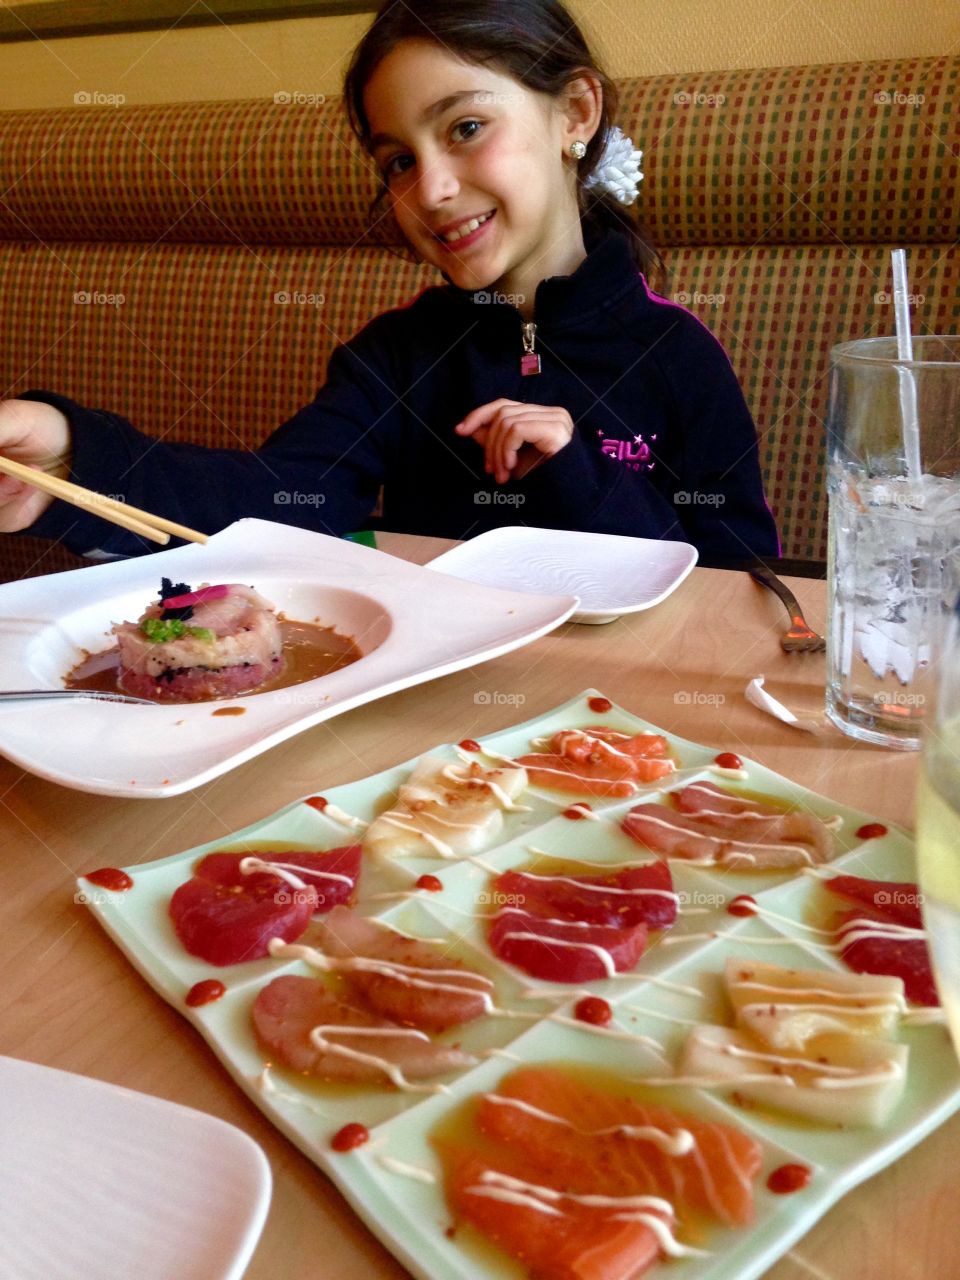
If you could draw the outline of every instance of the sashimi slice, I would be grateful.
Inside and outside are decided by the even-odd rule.
[[[706,781],[697,781],[672,794],[680,812],[699,815],[710,827],[730,831],[737,839],[748,838],[759,840],[784,839],[811,845],[818,855],[814,861],[828,861],[832,856],[835,842],[832,832],[815,814],[795,809],[785,811],[776,805],[766,803],[757,798],[743,796]]]
[[[360,916],[347,908],[337,906],[322,922],[318,938],[325,954],[343,961],[339,968],[348,984],[377,1012],[396,1021],[425,1030],[438,1031],[479,1018],[492,1008],[493,981],[465,966],[436,943],[412,938]]]
[[[634,840],[662,856],[681,858],[707,865],[720,865],[732,870],[785,869],[820,864],[832,850],[829,831],[810,815],[799,812],[780,814],[773,818],[737,819],[738,825],[715,826],[707,817],[679,812],[665,804],[646,803],[635,807],[623,819],[621,827]]]
[[[672,876],[667,862],[655,861],[603,875],[542,875],[530,872],[507,871],[494,880],[495,901],[507,900],[534,915],[605,925],[626,926],[643,922],[650,928],[669,928],[676,920],[678,898],[673,889]]]
[[[651,1225],[639,1218],[639,1210],[584,1204],[568,1196],[548,1194],[550,1189],[518,1172],[515,1163],[507,1173],[499,1160],[495,1165],[461,1145],[447,1143],[440,1146],[445,1173],[445,1194],[456,1219],[472,1224],[508,1254],[522,1263],[537,1280],[637,1280],[657,1261],[662,1249]],[[621,1220],[634,1214],[634,1220]]]
[[[537,978],[548,981],[578,983],[611,976],[615,972],[629,971],[636,965],[646,945],[647,927],[642,923],[622,927],[587,924],[539,917],[517,908],[506,908],[495,916],[489,935],[490,947],[499,958]]]
[[[561,730],[549,740],[547,751],[521,756],[516,762],[526,768],[533,784],[550,789],[616,798],[636,794],[640,783],[650,783],[675,771],[675,764],[667,755],[667,742],[662,736],[648,734],[626,735],[603,728],[592,727],[587,729]]]
[[[940,1003],[932,968],[931,959],[924,932],[886,920],[872,919],[861,910],[840,914],[837,941],[844,944],[841,954],[844,961],[855,973],[891,975],[902,979],[907,999],[917,1004],[933,1007]]]
[[[473,1065],[477,1060],[457,1049],[433,1043],[425,1033],[402,1027],[335,998],[319,980],[295,975],[284,975],[276,978],[259,992],[252,1009],[253,1026],[263,1047],[281,1064],[297,1072],[330,1081],[388,1083],[391,1067],[400,1070],[407,1079],[419,1079],[447,1073]],[[310,1036],[316,1028],[322,1028],[327,1044],[318,1046]]]
[[[513,803],[528,783],[527,771],[517,766],[487,769],[475,761],[468,765],[453,763],[440,757],[426,756],[417,762],[407,783],[400,785],[396,804],[373,821],[365,833],[362,844],[365,851],[380,856],[438,855],[448,857],[478,852],[494,841],[503,829],[503,810],[518,807]]]
[[[749,1223],[754,1215],[753,1185],[762,1164],[762,1149],[754,1139],[734,1128],[633,1099],[624,1088],[609,1092],[590,1086],[574,1075],[549,1067],[524,1067],[505,1077],[494,1093],[481,1096],[476,1123],[483,1132],[518,1152],[564,1190],[612,1195],[656,1195],[670,1201],[678,1215],[691,1210],[732,1226]],[[693,1141],[680,1141],[686,1133]]]
[[[212,854],[201,860],[193,877],[177,888],[171,899],[169,911],[178,938],[189,953],[218,966],[253,960],[267,956],[269,942],[276,937],[290,943],[301,936],[318,906],[317,890],[311,885],[295,891],[281,875],[261,871],[245,874],[240,870],[243,854]]]
[[[794,969],[730,956],[725,965],[725,985],[739,1026],[751,1032],[771,1048],[791,1051],[802,1050],[809,1040],[828,1031],[860,1035],[889,1035],[896,1031],[904,1005],[904,986],[899,978],[856,975],[825,970]]]
[[[889,882],[859,878],[851,875],[838,875],[821,882],[824,888],[830,892],[868,907],[872,916],[911,928],[924,928],[920,905],[921,898],[917,884],[906,882]]]
[[[772,1051],[741,1030],[701,1024],[688,1035],[677,1071],[684,1078],[719,1084],[726,1081],[742,1095],[799,1116],[831,1125],[878,1127],[884,1123],[902,1095],[906,1082],[908,1046],[869,1037],[824,1034],[808,1042],[802,1055]]]
[[[228,884],[245,883],[251,877],[241,870],[242,880],[237,879],[236,870],[242,862],[258,861],[276,866],[279,872],[291,873],[286,882],[288,888],[293,888],[295,879],[314,889],[317,901],[314,912],[327,912],[335,906],[349,902],[355,891],[361,868],[362,850],[358,843],[323,851],[291,850],[273,850],[251,854],[228,852],[207,854],[196,867],[193,874],[205,879]],[[266,874],[258,870],[252,874]]]

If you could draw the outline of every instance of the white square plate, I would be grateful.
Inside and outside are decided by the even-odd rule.
[[[25,1280],[76,1280],[77,1276],[106,1280],[212,1280],[240,1280],[262,1231],[270,1201],[272,1181],[267,1159],[254,1141],[235,1127],[204,1113],[101,1081],[3,1056],[0,1060],[0,1129],[5,1153],[0,1166],[0,1275]]]
[[[62,785],[98,794],[144,798],[177,795],[213,779],[305,729],[379,697],[509,652],[541,637],[569,617],[579,601],[571,594],[534,596],[461,581],[351,542],[271,522],[244,520],[213,536],[206,545],[192,544],[158,554],[0,586],[0,689],[58,688],[84,654],[109,648],[111,623],[136,618],[157,594],[161,576],[188,581],[239,581],[252,584],[289,618],[321,622],[353,638],[366,656],[351,665],[300,685],[227,700],[244,714],[213,716],[223,702],[145,706],[87,699],[13,702],[0,705],[0,752],[22,768]]]
[[[597,624],[609,622],[624,614],[649,609],[669,596],[691,572],[699,557],[695,546],[681,542],[509,525],[483,534],[435,558],[428,567],[472,582],[540,594],[575,594],[581,601],[572,621]]]
[[[811,951],[801,922],[808,922],[817,885],[796,871],[748,873],[670,862],[682,913],[673,929],[645,952],[632,973],[586,984],[614,1006],[615,1027],[598,1029],[569,1018],[580,987],[559,987],[561,1021],[548,1017],[551,1001],[525,994],[526,976],[495,960],[485,940],[491,872],[528,864],[531,846],[560,858],[586,859],[597,868],[652,858],[620,831],[621,817],[637,803],[658,798],[662,790],[703,778],[793,804],[841,823],[833,865],[840,871],[906,882],[915,876],[911,839],[897,828],[867,842],[855,834],[871,816],[836,804],[745,758],[746,778],[732,784],[712,771],[716,750],[665,733],[680,770],[629,799],[607,801],[590,796],[597,821],[571,821],[563,815],[572,795],[531,789],[523,796],[531,811],[507,814],[501,841],[478,857],[451,863],[438,857],[364,861],[356,908],[416,935],[448,939],[452,952],[494,979],[498,1008],[521,1017],[479,1019],[441,1035],[481,1060],[427,1096],[386,1087],[300,1086],[291,1074],[264,1071],[264,1054],[251,1030],[250,1007],[260,988],[279,974],[311,972],[297,959],[268,958],[217,969],[187,954],[176,938],[166,905],[200,855],[215,849],[333,847],[358,838],[341,817],[370,818],[384,808],[411,764],[325,791],[326,811],[300,801],[228,838],[148,864],[126,868],[134,886],[121,894],[79,880],[83,899],[145,980],[203,1035],[231,1077],[300,1150],[330,1176],[360,1216],[419,1280],[521,1280],[523,1268],[491,1249],[476,1250],[467,1229],[452,1234],[429,1133],[466,1099],[492,1087],[518,1063],[602,1066],[624,1077],[672,1075],[685,1020],[712,1021],[725,956],[742,954],[837,971],[843,963],[828,951]],[[906,1092],[881,1129],[824,1129],[732,1105],[729,1092],[683,1087],[683,1109],[734,1125],[760,1142],[764,1164],[755,1186],[756,1218],[748,1228],[709,1231],[707,1258],[664,1262],[649,1272],[649,1280],[755,1280],[852,1187],[898,1158],[960,1107],[960,1075],[945,1026],[905,1026],[899,1037],[911,1047]],[[590,709],[591,689],[539,718],[486,737],[481,747],[513,757],[528,749],[531,739],[599,722],[629,733],[663,731],[614,705],[605,713]],[[814,1171],[809,1185],[794,1195],[775,1195],[764,1184],[772,1169],[799,1160]],[[368,1127],[370,1142],[345,1155],[331,1150],[330,1139],[348,1121]],[[217,1002],[190,1009],[184,997],[194,983],[215,975],[228,989]],[[746,891],[771,914],[737,919],[725,911],[730,899]],[[425,871],[440,877],[440,892],[415,891],[416,879]],[[437,750],[457,759],[450,743]]]

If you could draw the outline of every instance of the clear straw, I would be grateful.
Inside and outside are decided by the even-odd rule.
[[[905,455],[908,477],[914,481],[919,481],[922,473],[916,383],[911,369],[899,369],[901,415]],[[895,249],[891,252],[898,360],[913,361],[913,351],[908,296],[908,286],[905,249]]]

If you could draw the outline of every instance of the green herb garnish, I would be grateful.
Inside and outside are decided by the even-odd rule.
[[[206,642],[212,642],[214,638],[214,632],[208,628],[189,627],[180,618],[168,618],[151,617],[143,620],[140,624],[140,631],[153,643],[163,643],[180,638],[185,635],[199,639]]]

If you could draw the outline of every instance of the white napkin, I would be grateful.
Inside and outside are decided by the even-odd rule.
[[[748,682],[745,691],[746,698],[754,706],[791,727],[798,730],[819,735],[823,730],[822,724],[816,721],[800,719],[784,705],[763,689],[765,677],[761,675]]]

